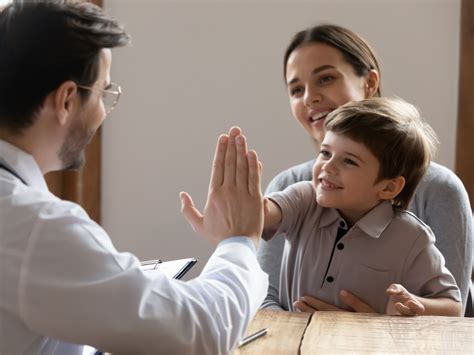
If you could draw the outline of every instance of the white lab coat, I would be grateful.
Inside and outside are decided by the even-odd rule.
[[[230,352],[244,333],[249,322],[266,295],[268,284],[267,276],[261,269],[256,259],[254,246],[247,238],[232,238],[220,243],[199,277],[187,282],[169,279],[164,276],[150,278],[141,271],[138,260],[133,254],[117,252],[105,231],[88,217],[84,210],[76,204],[58,199],[49,192],[40,170],[33,157],[0,139],[0,159],[20,176],[28,186],[9,172],[0,168],[0,354],[82,354],[83,343],[111,352],[162,354],[218,354]]]

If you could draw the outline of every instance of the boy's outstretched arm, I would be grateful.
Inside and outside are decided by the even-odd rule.
[[[275,230],[279,227],[280,224],[282,219],[282,215],[280,207],[274,202],[266,197],[264,197],[264,228]]]
[[[398,314],[410,316],[419,315],[457,316],[462,316],[462,303],[446,297],[438,298],[427,298],[413,295],[409,292],[400,284],[391,284],[386,291],[390,298],[387,308],[387,314]]]

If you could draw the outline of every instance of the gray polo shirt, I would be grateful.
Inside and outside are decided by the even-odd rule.
[[[282,211],[282,222],[277,230],[265,230],[263,236],[266,241],[276,234],[285,233],[286,237],[281,274],[280,302],[294,312],[293,302],[305,295],[310,295],[342,308],[349,308],[340,302],[338,294],[342,288],[354,294],[380,313],[385,313],[389,298],[385,291],[390,284],[399,283],[416,295],[430,298],[445,297],[460,301],[460,293],[453,277],[444,265],[444,258],[434,244],[435,238],[429,227],[411,213],[402,209],[393,207],[390,201],[382,202],[365,215],[336,242],[337,231],[348,229],[347,225],[336,209],[322,207],[317,204],[316,193],[312,182],[304,181],[292,185],[283,191],[267,196],[279,205]]]

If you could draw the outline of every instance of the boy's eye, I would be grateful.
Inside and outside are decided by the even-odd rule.
[[[351,159],[346,159],[344,160],[346,164],[351,165],[358,166],[356,162]]]
[[[325,150],[320,150],[320,153],[319,154],[324,157],[327,158],[329,158],[331,155],[329,151]]]

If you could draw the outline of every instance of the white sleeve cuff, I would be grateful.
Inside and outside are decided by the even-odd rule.
[[[253,243],[249,237],[243,236],[235,236],[224,239],[220,242],[219,243],[217,247],[218,248],[223,245],[225,245],[231,243],[237,243],[245,245],[249,247],[255,255],[257,255],[256,250],[255,244]]]

